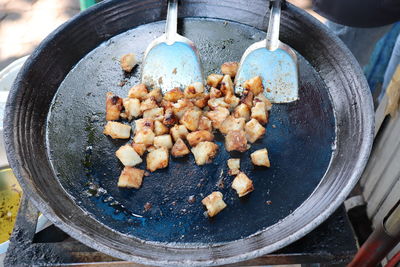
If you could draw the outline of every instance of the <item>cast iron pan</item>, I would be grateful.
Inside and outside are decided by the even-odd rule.
[[[9,160],[24,190],[43,213],[58,226],[73,237],[94,248],[117,257],[147,264],[192,265],[211,265],[231,263],[259,256],[282,247],[300,238],[320,224],[339,206],[358,179],[369,155],[373,133],[373,108],[368,87],[360,69],[348,50],[320,24],[302,11],[290,5],[283,13],[281,39],[299,52],[300,100],[292,104],[273,105],[265,137],[244,154],[227,153],[223,147],[222,136],[216,138],[221,151],[211,164],[200,166],[194,164],[193,155],[183,159],[172,159],[167,169],[157,171],[146,178],[140,190],[118,188],[116,183],[122,167],[114,155],[116,149],[128,141],[110,139],[102,134],[105,118],[105,93],[110,90],[125,98],[130,87],[138,82],[141,70],[137,67],[132,75],[127,76],[120,70],[118,57],[132,51],[141,58],[149,42],[163,32],[166,2],[114,0],[105,2],[77,16],[50,35],[30,57],[19,75],[8,100],[5,133]],[[183,1],[180,10],[179,32],[195,42],[200,52],[206,75],[218,71],[220,64],[226,61],[238,61],[246,48],[252,43],[265,38],[268,5],[266,1],[191,1]],[[226,160],[232,156],[241,158],[241,169],[254,180],[255,191],[241,200],[229,186],[233,178],[227,175]],[[212,219],[205,218],[200,200],[216,189],[222,192],[228,207]],[[249,157],[250,152],[264,147],[268,148],[272,166],[268,169],[252,166]],[[188,196],[194,196],[196,201],[189,204]],[[152,208],[146,211],[144,205],[151,202]]]

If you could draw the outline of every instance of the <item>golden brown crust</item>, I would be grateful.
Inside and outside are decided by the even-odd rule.
[[[223,121],[228,117],[229,113],[230,113],[228,109],[223,107],[216,107],[215,110],[207,112],[206,115],[212,122],[213,128],[218,129],[219,129]]]
[[[189,133],[187,129],[184,125],[174,125],[170,130],[170,132],[174,140],[177,141],[178,139],[182,139],[184,140],[188,134]]]
[[[142,161],[141,157],[139,155],[131,145],[127,144],[128,145],[121,146],[115,153],[117,157],[121,162],[124,166],[131,166],[131,167],[141,163]]]
[[[211,86],[210,93],[210,98],[219,98],[223,96],[222,92],[216,88],[212,87]]]
[[[159,147],[166,147],[167,149],[171,149],[173,145],[171,136],[169,134],[165,134],[165,135],[156,136],[154,139],[154,145],[156,148]]]
[[[235,77],[239,66],[239,63],[237,62],[226,62],[221,65],[221,71],[224,75],[228,75],[233,78]]]
[[[136,98],[142,100],[144,100],[148,93],[148,91],[145,85],[143,84],[139,84],[134,86],[129,90],[128,96],[131,98]]]
[[[266,124],[268,121],[268,115],[264,102],[257,102],[253,108],[251,108],[251,118],[257,119],[261,124]]]
[[[216,215],[220,212],[227,206],[225,202],[223,200],[223,196],[221,192],[216,191],[214,192],[213,192],[202,200],[202,204],[205,206],[206,206],[208,216],[211,217],[215,216]]]
[[[227,151],[235,151],[244,152],[248,150],[247,140],[245,134],[246,133],[242,130],[234,130],[236,131],[231,131],[226,135],[225,140],[225,146]]]
[[[212,142],[206,141],[202,142],[201,142],[191,149],[192,152],[195,158],[196,164],[199,165],[203,165],[207,163],[210,163],[212,159],[216,154],[219,146]]]
[[[230,115],[224,120],[219,129],[221,133],[226,134],[230,131],[240,130],[244,130],[245,123],[245,119],[243,118],[235,118],[234,116]]]
[[[144,170],[139,169],[131,167],[125,167],[121,173],[121,174],[118,181],[118,187],[125,188],[133,188],[138,189],[141,187],[143,179],[144,174]]]
[[[108,92],[106,95],[106,120],[108,121],[117,120],[120,118],[120,114],[123,106],[123,99],[115,95],[111,92]]]
[[[249,90],[253,92],[255,96],[263,92],[264,90],[263,83],[262,85],[262,80],[260,76],[256,76],[244,82],[243,85],[244,88]]]
[[[167,101],[173,102],[177,102],[180,99],[184,98],[184,94],[179,88],[175,88],[169,91],[164,94],[164,99]]]
[[[196,98],[202,96],[204,92],[204,85],[200,82],[196,82],[190,85],[185,88],[184,93],[185,98],[191,99],[192,98]]]
[[[191,131],[193,131],[197,130],[199,124],[200,118],[202,114],[202,111],[194,109],[188,109],[183,116],[180,121],[181,124],[185,125],[185,127]]]
[[[212,129],[212,124],[211,120],[210,120],[205,116],[201,116],[199,123],[198,130],[205,130],[210,132],[214,129]]]
[[[247,105],[242,103],[243,104],[241,104],[235,108],[234,113],[233,111],[233,116],[236,118],[244,118],[247,122],[250,118],[250,113],[251,115],[250,109]]]
[[[190,153],[190,151],[188,147],[186,145],[183,140],[179,138],[175,143],[172,148],[171,151],[171,155],[175,157],[181,157],[186,155]]]
[[[156,171],[155,170],[164,168],[168,166],[169,155],[168,154],[168,149],[164,147],[160,147],[148,153],[146,160],[147,164],[147,169],[152,172]]]
[[[270,167],[270,163],[268,155],[268,152],[266,148],[255,151],[251,155],[251,159],[253,164],[259,166],[261,166]]]
[[[231,175],[235,175],[239,174],[240,170],[240,159],[238,158],[231,158],[233,159],[228,159],[227,164],[229,169],[228,174]]]
[[[245,104],[249,107],[251,108],[253,105],[254,93],[251,91],[247,89],[245,89],[242,96],[241,101],[241,102]]]
[[[254,189],[253,183],[251,179],[249,179],[247,175],[242,172],[240,172],[235,178],[232,183],[232,188],[235,189],[239,197],[242,197],[253,191]]]
[[[148,145],[152,145],[154,141],[155,136],[154,132],[150,129],[145,129],[135,133],[134,140],[133,138],[134,142],[135,143]]]
[[[147,145],[143,144],[132,143],[132,146],[133,148],[136,152],[138,154],[141,156],[143,156],[146,151],[146,146]]]
[[[253,119],[246,123],[245,128],[246,136],[247,140],[251,143],[253,143],[265,134],[266,130],[265,129],[256,119]]]
[[[234,89],[232,80],[230,76],[229,75],[225,75],[222,80],[220,89],[223,94],[226,95],[233,95],[234,93]]]
[[[135,65],[137,65],[137,63],[136,56],[132,53],[131,53],[123,55],[120,59],[120,65],[123,71],[124,70],[126,72],[131,72]]]
[[[210,74],[207,78],[207,85],[208,85],[212,87],[218,87],[218,86],[221,82],[223,78],[223,75],[217,74]]]
[[[108,135],[112,138],[115,139],[128,139],[130,136],[131,127],[122,123],[112,121],[108,121],[104,128],[103,134]]]
[[[211,132],[204,130],[200,130],[198,131],[192,132],[187,135],[187,140],[190,146],[195,146],[201,142],[206,141],[213,141],[214,137],[214,136]]]
[[[154,132],[156,135],[157,136],[169,133],[169,128],[166,126],[161,122],[157,120],[154,123]],[[165,121],[165,118],[164,119]]]
[[[135,120],[135,133],[146,129],[154,130],[154,119],[150,118],[141,118],[143,119],[139,119]]]

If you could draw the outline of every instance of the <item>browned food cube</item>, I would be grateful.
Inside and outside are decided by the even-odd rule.
[[[147,169],[153,172],[158,169],[166,168],[168,165],[169,156],[168,153],[168,149],[164,147],[160,147],[148,153],[146,160],[147,164]]]
[[[169,134],[165,134],[165,135],[156,136],[154,139],[154,146],[157,147],[165,147],[169,149],[171,149],[173,145],[171,136]]]
[[[204,92],[204,85],[200,82],[196,82],[190,85],[185,88],[184,93],[185,98],[195,98],[201,96]]]
[[[229,109],[232,110],[237,106],[239,105],[240,101],[240,99],[233,94],[229,94],[225,96],[224,101],[229,105]]]
[[[255,151],[251,155],[251,159],[253,164],[259,166],[261,166],[270,167],[270,163],[268,155],[268,152],[266,148]]]
[[[150,109],[157,108],[158,108],[157,102],[156,102],[154,98],[149,98],[147,99],[142,102],[141,103],[140,107],[140,111],[143,112]]]
[[[136,57],[133,53],[129,53],[122,56],[120,60],[120,65],[123,71],[124,70],[126,72],[131,72],[135,65],[137,65],[137,62]]]
[[[235,108],[234,113],[233,111],[233,116],[236,118],[244,118],[246,122],[247,121],[250,119],[250,109],[248,105],[241,103],[243,104],[241,104]]]
[[[253,101],[253,105],[254,105],[258,102],[263,102],[265,105],[266,111],[267,111],[271,110],[272,106],[272,103],[267,99],[263,93],[258,94],[256,97],[255,97]]]
[[[201,142],[191,149],[192,152],[195,158],[195,161],[197,165],[203,165],[207,163],[210,163],[212,159],[216,154],[219,146],[212,142],[206,141],[202,142]]]
[[[256,119],[253,119],[246,123],[245,128],[246,136],[247,140],[251,143],[253,143],[265,134],[266,130],[265,129]]]
[[[151,118],[142,118],[144,119],[139,119],[135,120],[135,133],[140,131],[148,129],[153,130],[154,130],[154,120]]]
[[[262,85],[262,80],[260,76],[256,76],[248,80],[243,83],[243,87],[253,92],[255,96],[263,92],[264,90],[263,83]]]
[[[149,145],[152,145],[154,141],[155,136],[154,132],[150,129],[145,129],[137,132],[136,133],[133,140],[134,140],[134,143]]]
[[[148,93],[148,91],[145,85],[143,84],[139,84],[134,86],[130,89],[128,94],[129,98],[136,98],[142,100],[144,100]]]
[[[172,148],[171,153],[172,156],[177,157],[181,157],[186,155],[190,153],[190,151],[182,139],[179,138],[175,143]]]
[[[176,125],[170,129],[170,132],[175,142],[176,141],[179,139],[186,139],[186,137],[188,134],[189,133],[187,129],[184,125]]]
[[[211,132],[212,130],[212,124],[211,120],[210,120],[205,116],[201,116],[199,123],[198,130],[205,130]]]
[[[201,131],[197,131],[189,133],[186,138],[189,143],[190,146],[195,146],[199,143],[205,141],[213,141],[214,137],[214,136],[211,132],[204,130],[199,130]]]
[[[163,98],[162,93],[160,88],[154,88],[156,89],[152,89],[145,97],[145,99],[153,99],[157,102],[159,103],[161,102]]]
[[[224,120],[219,129],[221,133],[226,134],[230,131],[240,130],[244,130],[245,123],[245,119],[243,118],[235,118],[234,116],[230,115]]]
[[[234,88],[232,80],[230,76],[229,75],[225,75],[222,80],[220,89],[223,94],[226,95],[234,95]]]
[[[216,88],[212,87],[211,86],[210,93],[210,98],[218,98],[223,97],[223,95],[221,91]]]
[[[242,172],[240,172],[235,178],[232,183],[232,188],[235,189],[239,197],[245,196],[246,195],[254,190],[254,188],[252,180],[247,177],[247,175]]]
[[[263,102],[257,102],[253,108],[251,108],[251,118],[257,119],[261,124],[266,124],[268,121],[268,114],[266,110],[265,105]]]
[[[140,116],[141,115],[140,106],[140,100],[135,98],[126,98],[124,99],[123,100],[123,104],[125,111],[128,120],[131,120]]]
[[[207,78],[207,85],[211,86],[212,87],[216,87],[214,88],[218,87],[218,86],[221,82],[223,78],[223,75],[215,74],[210,74]]]
[[[216,109],[218,107],[229,108],[230,106],[227,102],[226,104],[224,97],[219,97],[221,98],[212,98],[208,100],[208,106],[212,109]]]
[[[208,216],[211,217],[215,216],[227,206],[225,202],[223,200],[223,194],[220,192],[217,191],[213,192],[202,200],[202,204],[205,206],[206,206]]]
[[[166,109],[165,114],[163,121],[163,124],[168,127],[171,127],[179,122],[179,120],[177,116],[174,113],[172,109],[173,108],[168,108],[170,109]]]
[[[154,132],[156,135],[157,136],[161,135],[166,134],[169,132],[169,128],[167,127],[161,122],[157,120],[154,123]],[[164,119],[165,121],[165,118]]]
[[[178,102],[173,104],[172,107],[172,109],[175,115],[176,116],[180,119],[181,119],[187,110],[194,108],[194,105],[190,100],[186,99],[180,99],[182,100],[178,100]]]
[[[199,96],[199,97],[192,100],[193,104],[199,108],[201,108],[201,109],[207,106],[208,102],[210,98],[210,95],[208,94],[203,94]]]
[[[218,129],[219,129],[224,120],[227,118],[230,113],[228,109],[223,107],[216,107],[215,110],[207,112],[206,115],[212,122],[212,124],[213,128]]]
[[[143,155],[146,151],[146,145],[144,144],[140,144],[132,143],[132,146],[136,152],[137,153],[141,156],[143,156]]]
[[[221,65],[221,71],[224,75],[228,75],[233,78],[235,77],[239,66],[239,63],[237,62],[226,62]]]
[[[151,118],[155,120],[161,120],[161,122],[164,118],[164,109],[162,107],[158,107],[156,108],[150,109],[143,112],[143,117],[144,119],[149,118]]]
[[[173,105],[174,103],[170,101],[168,101],[164,99],[162,99],[160,105],[162,107],[166,110],[168,109],[172,109],[173,107]]]
[[[121,146],[115,153],[117,157],[121,162],[124,166],[134,166],[141,163],[142,161],[141,157],[138,154],[132,146],[127,144],[128,145]]]
[[[138,189],[141,187],[143,179],[144,174],[144,170],[136,169],[138,168],[129,167],[125,167],[121,173],[121,174],[118,181],[118,187],[125,188],[133,188]]]
[[[128,139],[130,136],[131,126],[121,123],[112,121],[108,121],[104,128],[103,134],[108,135],[112,138],[115,139]]]
[[[108,92],[106,95],[106,120],[108,121],[117,120],[120,118],[120,114],[123,106],[123,102],[121,98],[115,95],[111,92]]]
[[[247,144],[247,141],[244,130],[238,130],[234,131],[229,131],[225,138],[225,145],[226,149],[228,152],[233,151],[245,152],[249,148]]]
[[[176,102],[180,99],[184,98],[184,94],[179,88],[175,88],[169,91],[164,94],[164,99],[171,102]]]
[[[240,159],[238,158],[231,158],[233,159],[228,159],[227,164],[229,169],[228,174],[231,175],[235,175],[239,174],[240,170]]]
[[[253,92],[247,89],[245,89],[242,96],[241,101],[242,103],[247,105],[247,106],[251,108],[253,106],[253,102],[254,96]]]
[[[198,126],[202,112],[201,110],[192,109],[188,109],[183,116],[180,121],[181,124],[185,125],[185,127],[191,131],[195,131],[198,127]]]

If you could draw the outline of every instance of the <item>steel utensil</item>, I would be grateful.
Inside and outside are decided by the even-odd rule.
[[[168,10],[166,24],[165,33],[150,43],[146,50],[143,63],[143,67],[141,77],[141,81],[149,88],[160,88],[164,93],[176,87],[183,88],[195,82],[203,82],[203,77],[201,63],[197,49],[194,43],[190,40],[182,36],[177,33],[177,25],[178,5],[177,0],[170,0],[168,3]]]
[[[297,57],[293,49],[279,40],[279,34],[281,10],[281,0],[276,0],[272,2],[271,11],[266,39],[255,43],[248,48],[243,55],[240,62],[240,66],[235,81],[235,92],[241,94],[244,89],[243,83],[248,80],[256,76],[261,76],[263,82],[265,95],[272,103],[286,103],[294,101],[298,99],[298,68]]]

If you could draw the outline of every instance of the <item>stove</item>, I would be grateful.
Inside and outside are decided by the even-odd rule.
[[[24,196],[22,200],[14,229],[10,239],[10,244],[4,262],[5,266],[37,265],[80,266],[144,266],[139,264],[126,262],[97,251],[77,241],[53,225],[35,234],[36,225],[39,213],[35,206]],[[355,236],[345,210],[343,205],[322,224],[303,238],[276,252],[248,261],[228,266],[259,266],[279,264],[305,264],[320,263],[320,266],[344,265],[350,261],[357,251],[357,246]]]

